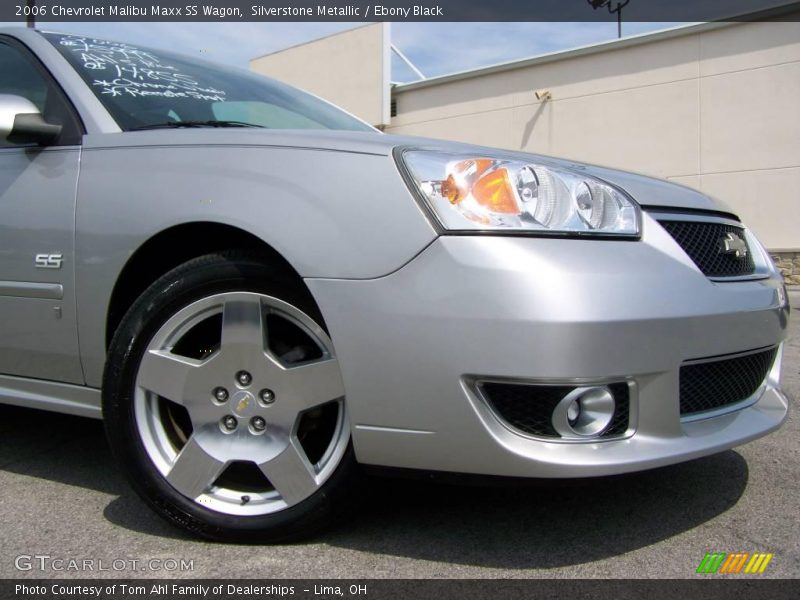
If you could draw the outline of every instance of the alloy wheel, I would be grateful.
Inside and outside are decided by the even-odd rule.
[[[343,383],[329,336],[310,317],[292,305],[271,296],[250,292],[229,292],[206,297],[179,310],[158,329],[143,353],[135,380],[134,407],[136,427],[147,455],[166,481],[181,494],[214,511],[232,515],[250,516],[274,513],[300,503],[321,487],[338,465],[349,443]]]

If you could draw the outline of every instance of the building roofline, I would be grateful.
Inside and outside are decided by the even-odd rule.
[[[438,76],[433,76],[423,80],[397,84],[394,89],[399,92],[406,91],[512,70],[564,60],[570,58],[593,54],[675,38],[734,25],[732,22],[710,22],[708,23],[694,23],[651,32],[644,33],[620,39],[615,39],[542,54],[524,58],[506,61],[472,69],[468,69]]]
[[[423,80],[393,85],[393,91],[400,92],[424,88],[485,75],[559,61],[570,58],[609,51],[658,41],[676,38],[727,27],[740,23],[760,20],[796,11],[800,3],[783,4],[760,11],[733,16],[727,21],[691,23],[652,32],[648,32],[620,39],[616,39],[538,55],[531,57],[502,62],[486,66],[428,78]]]

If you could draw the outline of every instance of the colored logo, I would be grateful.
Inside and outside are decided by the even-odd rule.
[[[697,573],[706,574],[763,574],[774,555],[773,553],[720,553],[707,553],[696,570]]]

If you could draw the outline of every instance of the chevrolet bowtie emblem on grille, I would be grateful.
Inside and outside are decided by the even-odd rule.
[[[721,240],[721,253],[726,254],[734,254],[736,258],[745,258],[748,252],[748,248],[746,243],[738,234],[729,231]]]

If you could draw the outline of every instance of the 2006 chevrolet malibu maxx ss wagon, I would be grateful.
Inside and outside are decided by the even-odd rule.
[[[266,78],[132,45],[64,34],[6,29],[0,38],[0,401],[103,419],[113,453],[136,491],[162,516],[198,534],[220,540],[286,540],[315,531],[347,504],[361,465],[504,476],[558,478],[618,474],[689,460],[748,442],[780,427],[789,407],[778,380],[789,309],[782,281],[765,250],[735,215],[697,191],[642,176],[540,156],[432,140],[387,136],[316,97]]]

